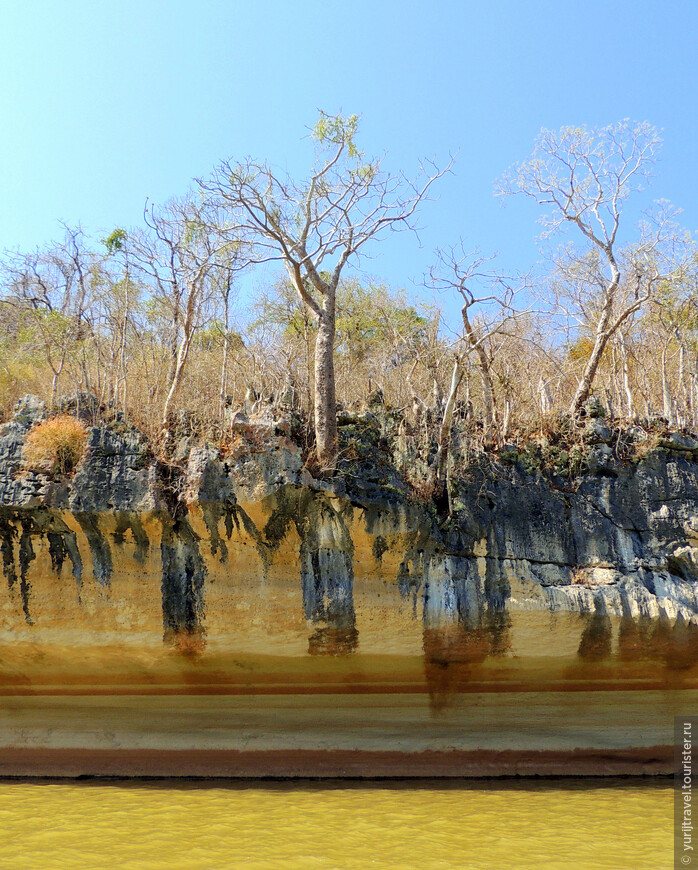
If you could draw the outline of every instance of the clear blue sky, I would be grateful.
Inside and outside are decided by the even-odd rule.
[[[381,245],[365,268],[391,285],[408,285],[428,268],[433,248],[464,238],[469,246],[500,253],[503,267],[527,269],[538,256],[536,206],[522,201],[502,208],[492,194],[493,182],[511,164],[528,156],[538,130],[569,124],[603,125],[627,117],[662,127],[665,145],[651,193],[684,208],[683,222],[692,230],[698,229],[697,118],[696,110],[698,3],[693,0],[504,0],[447,2],[296,0],[292,2],[121,0],[29,0],[3,3],[0,37],[0,199],[0,248],[30,248],[60,235],[57,219],[81,224],[97,237],[116,226],[138,224],[146,196],[159,202],[186,190],[193,177],[207,174],[218,159],[253,155],[300,173],[306,171],[312,150],[305,134],[320,109],[362,115],[359,144],[368,154],[385,153],[387,165],[411,171],[421,156],[442,162],[458,151],[454,175],[440,182],[437,200],[422,208],[422,249],[408,235]]]

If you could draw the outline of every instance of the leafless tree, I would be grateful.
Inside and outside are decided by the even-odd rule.
[[[90,385],[86,351],[87,342],[92,336],[91,309],[96,274],[100,267],[99,258],[88,250],[82,228],[64,225],[64,239],[30,253],[10,252],[5,255],[3,265],[3,281],[6,291],[5,302],[21,308],[38,344],[42,349],[52,374],[51,404],[55,404],[60,377],[71,364],[74,368],[73,375],[76,385],[89,391]]]
[[[309,179],[299,182],[261,162],[250,160],[237,164],[222,162],[210,178],[199,182],[206,195],[212,221],[227,238],[248,240],[256,245],[256,262],[281,261],[298,295],[317,324],[315,351],[314,415],[317,456],[325,464],[332,465],[336,456],[337,438],[334,356],[337,288],[345,266],[360,254],[366,243],[389,230],[413,229],[415,212],[432,184],[445,170],[427,170],[419,183],[381,169],[381,160],[366,160],[354,144],[358,118],[321,114],[312,134],[319,147],[315,165]]]
[[[437,263],[430,271],[431,284],[440,291],[456,291],[462,298],[461,316],[463,329],[455,356],[449,394],[445,404],[440,432],[439,447],[435,464],[437,479],[441,478],[446,460],[456,398],[467,359],[474,356],[482,388],[483,414],[483,433],[486,441],[492,441],[497,431],[496,397],[492,373],[491,343],[494,337],[510,328],[525,312],[514,308],[516,297],[526,286],[527,278],[513,279],[484,268],[493,259],[466,251],[462,241],[459,245],[450,249],[437,251]]]
[[[207,310],[217,290],[224,286],[229,297],[231,275],[245,265],[236,240],[222,240],[203,220],[193,197],[172,200],[163,207],[146,204],[144,216],[146,230],[133,232],[128,235],[127,244],[131,262],[143,280],[149,283],[154,300],[169,316],[170,367],[166,394],[161,417],[163,433],[168,436],[170,406],[180,386],[195,332],[202,326]]]
[[[558,132],[543,130],[538,138],[531,159],[511,169],[499,184],[499,194],[522,193],[543,205],[551,206],[551,213],[540,219],[548,234],[567,224],[573,224],[597,256],[586,259],[587,264],[593,261],[596,274],[577,297],[587,311],[593,311],[593,343],[569,408],[570,414],[576,414],[589,396],[598,367],[608,342],[621,326],[651,298],[661,280],[676,269],[676,261],[669,263],[666,256],[668,223],[665,208],[652,226],[646,225],[637,243],[621,251],[618,236],[624,203],[647,179],[660,147],[658,131],[646,122],[633,124],[625,120],[599,129],[564,127]],[[632,287],[632,293],[623,293],[623,287]]]

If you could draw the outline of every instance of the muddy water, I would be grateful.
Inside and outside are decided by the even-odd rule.
[[[672,796],[670,779],[521,780],[452,782],[420,781],[393,783],[239,783],[220,781],[115,781],[61,782],[0,781],[0,867],[16,870],[83,870],[89,868],[220,870],[231,868],[286,870],[372,868],[484,870],[549,868],[595,870],[661,870],[672,866]]]

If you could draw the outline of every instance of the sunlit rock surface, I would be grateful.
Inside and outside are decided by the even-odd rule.
[[[671,770],[673,717],[694,710],[698,699],[698,466],[690,445],[669,443],[634,464],[614,461],[566,486],[510,467],[461,470],[450,522],[387,480],[317,481],[303,469],[299,449],[282,434],[265,451],[241,451],[222,459],[211,449],[193,449],[183,477],[155,463],[137,432],[89,429],[87,455],[70,481],[20,473],[22,438],[45,410],[28,398],[0,433],[0,552],[4,581],[0,594],[0,774],[430,775],[660,772]]]

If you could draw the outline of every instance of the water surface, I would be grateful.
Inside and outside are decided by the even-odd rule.
[[[311,870],[315,868],[428,870],[451,867],[460,870],[497,870],[501,868],[567,870],[659,870],[672,867],[672,798],[671,779],[633,779],[347,782],[116,781],[0,781],[0,867],[16,870],[113,870],[139,870],[244,868],[248,870]]]

